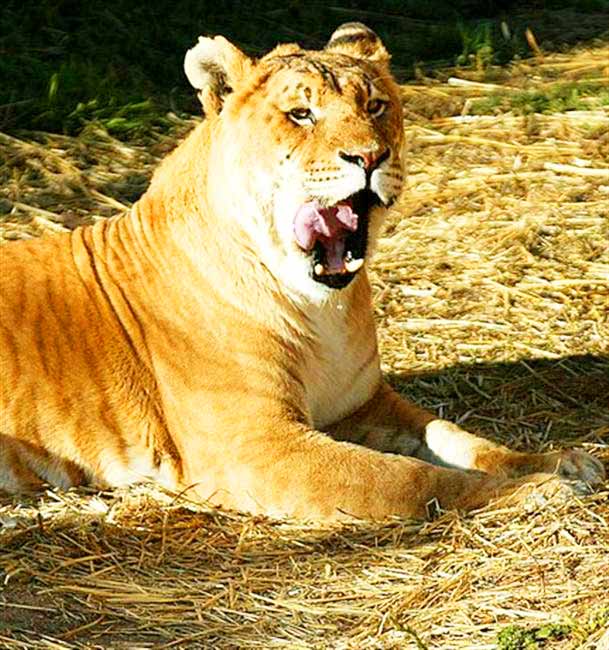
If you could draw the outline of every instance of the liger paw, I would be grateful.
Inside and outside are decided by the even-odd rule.
[[[579,494],[585,494],[599,488],[605,480],[606,476],[605,468],[599,459],[581,450],[575,449],[568,449],[551,454],[551,460],[554,464],[553,471],[563,480],[573,484],[574,491]]]

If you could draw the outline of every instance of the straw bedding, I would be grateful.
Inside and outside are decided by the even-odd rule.
[[[320,648],[354,650],[412,648],[600,648],[609,643],[609,510],[607,489],[582,500],[535,502],[520,510],[494,505],[467,516],[448,512],[427,523],[398,520],[327,526],[268,520],[228,512],[204,510],[151,486],[98,494],[84,490],[0,500],[0,649],[17,650],[96,648]],[[518,448],[547,449],[557,445],[581,445],[609,462],[609,109],[601,104],[568,113],[470,115],[476,101],[505,88],[546,87],[593,78],[609,85],[609,48],[601,45],[569,54],[541,57],[498,72],[493,85],[473,73],[446,80],[425,79],[404,88],[409,155],[408,189],[389,219],[372,270],[385,372],[405,395],[494,439]],[[0,233],[5,240],[40,235],[111,215],[137,198],[158,160],[175,140],[157,134],[141,146],[122,144],[91,125],[78,139],[46,134],[1,135]],[[176,118],[176,135],[191,125]]]

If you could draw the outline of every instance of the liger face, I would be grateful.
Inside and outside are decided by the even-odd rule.
[[[250,87],[236,91],[231,109],[236,118],[240,112],[250,126],[249,140],[255,153],[249,164],[258,171],[262,169],[271,182],[267,184],[277,238],[285,257],[285,273],[307,275],[299,284],[304,286],[311,282],[326,289],[341,289],[348,285],[365,263],[371,239],[375,237],[385,209],[395,201],[402,187],[402,110],[396,84],[381,66],[341,54],[300,51],[280,56],[269,55],[259,63]]]

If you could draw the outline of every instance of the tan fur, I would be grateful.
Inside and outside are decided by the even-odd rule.
[[[544,455],[515,453],[474,436],[402,400],[382,381],[365,266],[346,288],[334,291],[311,280],[309,258],[293,243],[293,214],[311,196],[324,196],[331,205],[362,188],[364,172],[338,155],[391,154],[371,176],[370,184],[388,204],[399,194],[402,178],[402,119],[398,88],[388,73],[386,50],[370,30],[353,23],[338,29],[325,51],[305,52],[295,45],[281,46],[256,63],[223,39],[201,39],[186,60],[208,116],[159,167],[148,190],[128,214],[68,234],[6,245],[1,251],[0,342],[2,349],[2,393],[0,429],[0,490],[36,489],[45,482],[65,487],[87,481],[110,486],[152,479],[211,503],[272,515],[327,518],[399,515],[423,516],[433,500],[445,508],[478,507],[496,496],[511,495],[524,484],[557,486],[560,477],[596,485],[604,478],[601,463],[579,450]],[[287,113],[306,104],[315,114],[315,125],[295,125]],[[373,208],[370,219],[371,246],[382,221],[383,208]],[[371,116],[366,104],[377,96],[387,103],[383,115]]]

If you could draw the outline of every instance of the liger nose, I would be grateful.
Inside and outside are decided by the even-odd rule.
[[[339,157],[348,162],[356,165],[363,169],[369,174],[379,167],[390,155],[389,149],[386,149],[384,152],[380,153],[376,151],[364,151],[356,153],[348,153],[344,151],[339,151]]]

